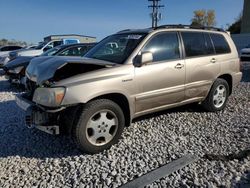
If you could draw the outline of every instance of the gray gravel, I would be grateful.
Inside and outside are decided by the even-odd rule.
[[[191,105],[148,116],[135,120],[130,127],[125,129],[123,136],[119,143],[107,151],[94,155],[86,155],[79,152],[68,137],[60,136],[51,136],[34,129],[26,129],[23,120],[24,112],[18,109],[14,101],[14,94],[21,92],[11,86],[4,78],[0,77],[0,172],[0,187],[106,187],[118,187],[131,180],[189,153],[202,157],[199,161],[190,165],[168,177],[158,180],[147,187],[192,187],[196,186],[207,187],[237,187],[250,185],[250,156],[241,160],[223,161],[212,161],[202,158],[204,154],[214,154],[225,155],[243,150],[250,147],[250,83],[241,83],[230,98],[226,110],[218,113],[206,113],[201,111],[199,107]]]

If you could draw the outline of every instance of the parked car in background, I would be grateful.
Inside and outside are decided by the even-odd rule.
[[[1,47],[0,48],[0,68],[6,64],[9,60],[8,58],[9,52],[16,50],[22,49],[22,47],[20,46],[3,46]]]
[[[125,30],[105,38],[89,51],[83,58],[69,57],[39,57],[32,60],[26,71],[28,92],[21,96],[17,96],[16,101],[19,107],[26,111],[26,126],[34,127],[51,134],[61,134],[66,132],[70,134],[78,147],[83,151],[89,153],[97,153],[109,148],[119,140],[125,126],[129,126],[132,119],[147,114],[170,108],[192,103],[200,103],[207,111],[216,112],[224,109],[228,98],[234,87],[240,82],[242,74],[239,70],[239,56],[236,48],[229,34],[222,30],[214,28],[206,28],[198,29],[191,26],[174,25],[140,30]]]
[[[9,53],[9,60],[12,60],[18,57],[19,56],[38,56],[50,49],[60,45],[68,44],[72,44],[79,43],[79,40],[77,39],[63,39],[59,40],[55,40],[47,42],[43,42],[38,45],[38,46],[33,49],[24,49],[16,51]]]
[[[242,49],[240,55],[241,61],[250,61],[250,43],[249,45]]]
[[[5,72],[5,76],[11,83],[25,85],[25,72],[26,68],[30,62],[34,57],[28,56],[18,56],[18,57],[11,61],[6,64],[3,68]],[[61,45],[53,48],[40,55],[42,56],[81,56],[86,55],[84,54],[96,44],[94,43],[78,43],[80,44],[75,44]]]
[[[32,45],[30,46],[26,46],[25,49],[34,49],[39,45]]]
[[[0,56],[7,53],[12,51],[21,49],[23,47],[19,46],[9,45],[11,46],[1,46],[0,49]]]

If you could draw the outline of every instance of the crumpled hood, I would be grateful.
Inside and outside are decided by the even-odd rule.
[[[74,65],[78,67],[79,68],[83,69],[91,66],[100,68],[101,67],[111,66],[115,64],[108,62],[100,60],[80,57],[70,57],[50,56],[40,56],[42,57],[37,57],[31,60],[31,61],[26,70],[26,74],[28,78],[40,85],[47,81],[48,80],[54,77],[55,73],[60,69],[64,68],[67,65],[72,65],[72,68],[73,68]],[[74,70],[67,66],[67,69],[65,73],[69,73],[73,71]]]
[[[25,56],[21,56],[19,57],[15,58],[17,59],[12,60],[5,65],[5,69],[9,70],[12,69],[22,66],[25,67],[27,67],[33,57]]]

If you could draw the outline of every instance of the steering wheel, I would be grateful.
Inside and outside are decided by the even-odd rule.
[[[113,54],[114,52],[114,50],[112,48],[108,47],[106,47],[104,51],[105,54]]]

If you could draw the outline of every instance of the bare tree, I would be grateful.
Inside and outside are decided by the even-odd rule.
[[[192,22],[191,25],[198,26],[203,26],[212,27],[216,25],[216,23],[215,19],[216,19],[215,15],[215,11],[213,10],[207,10],[207,11],[203,9],[202,10],[198,10],[194,11],[194,16],[191,21]]]

